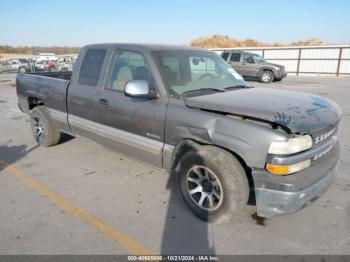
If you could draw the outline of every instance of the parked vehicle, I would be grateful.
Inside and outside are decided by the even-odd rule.
[[[23,73],[27,71],[29,67],[29,62],[27,59],[23,59],[22,58],[18,59],[10,59],[2,62],[1,71],[4,72],[18,72]]]
[[[54,54],[56,53],[39,53],[39,56],[37,57],[37,61],[57,61],[58,57]]]
[[[222,58],[227,62],[240,74],[244,77],[250,77],[257,78],[263,83],[270,83],[274,81],[280,81],[287,76],[287,74],[284,66],[267,62],[260,55],[242,51],[235,50],[233,51],[225,51],[221,53]]]
[[[65,72],[72,71],[75,61],[76,60],[72,57],[64,57],[66,58],[62,58],[57,61],[57,71],[61,72]]]
[[[52,61],[48,60],[40,60],[35,63],[35,71],[44,71],[53,72],[57,71],[56,67],[56,63]]]
[[[30,115],[32,131],[37,142],[42,146],[47,147],[59,143],[61,132],[86,137],[131,157],[163,169],[177,177],[177,185],[185,202],[195,215],[204,220],[225,222],[246,207],[249,195],[255,197],[258,216],[268,218],[297,211],[319,196],[331,183],[335,177],[339,159],[339,145],[337,140],[341,111],[335,103],[318,95],[262,88],[252,88],[226,63],[215,53],[198,48],[120,44],[89,45],[82,49],[73,72],[17,74],[16,85],[20,109]]]

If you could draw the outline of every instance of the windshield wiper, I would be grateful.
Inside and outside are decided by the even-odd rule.
[[[214,88],[199,88],[201,89],[197,89],[186,91],[182,93],[184,96],[190,94],[200,92],[198,93],[207,92],[226,92],[225,90]]]
[[[243,85],[235,85],[233,86],[226,87],[223,89],[228,90],[238,89],[247,88],[253,88],[253,86]]]

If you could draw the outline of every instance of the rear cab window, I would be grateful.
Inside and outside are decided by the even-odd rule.
[[[104,49],[88,49],[85,54],[80,67],[78,78],[78,82],[81,84],[91,86],[96,86],[98,83],[102,67],[106,54],[106,50]]]

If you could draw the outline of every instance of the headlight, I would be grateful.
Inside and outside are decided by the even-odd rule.
[[[311,160],[309,159],[295,164],[280,166],[282,165],[275,165],[268,163],[266,165],[266,170],[273,174],[278,175],[286,175],[298,172],[305,169],[309,167],[311,163]]]
[[[269,154],[286,155],[297,153],[308,149],[312,147],[312,139],[310,135],[304,135],[293,138],[291,138],[286,141],[278,141],[272,142],[269,148],[268,152]]]

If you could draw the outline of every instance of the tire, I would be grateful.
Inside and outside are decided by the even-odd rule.
[[[45,106],[37,106],[32,110],[31,115],[31,122],[30,120],[32,132],[36,141],[37,141],[40,146],[47,147],[55,145],[59,143],[60,137],[60,130],[52,126],[51,118]]]
[[[199,218],[205,221],[219,223],[226,223],[231,220],[234,216],[239,214],[246,208],[249,195],[249,184],[244,169],[238,160],[230,153],[222,149],[211,146],[204,146],[197,150],[192,150],[184,154],[178,164],[176,170],[177,186],[183,199],[192,212]],[[192,193],[199,190],[201,192]],[[200,201],[203,197],[204,201]]]
[[[26,69],[24,67],[20,67],[18,71],[20,73],[26,73]]]
[[[274,75],[271,71],[267,70],[266,70],[262,72],[260,76],[260,82],[265,83],[270,83],[274,81]]]

